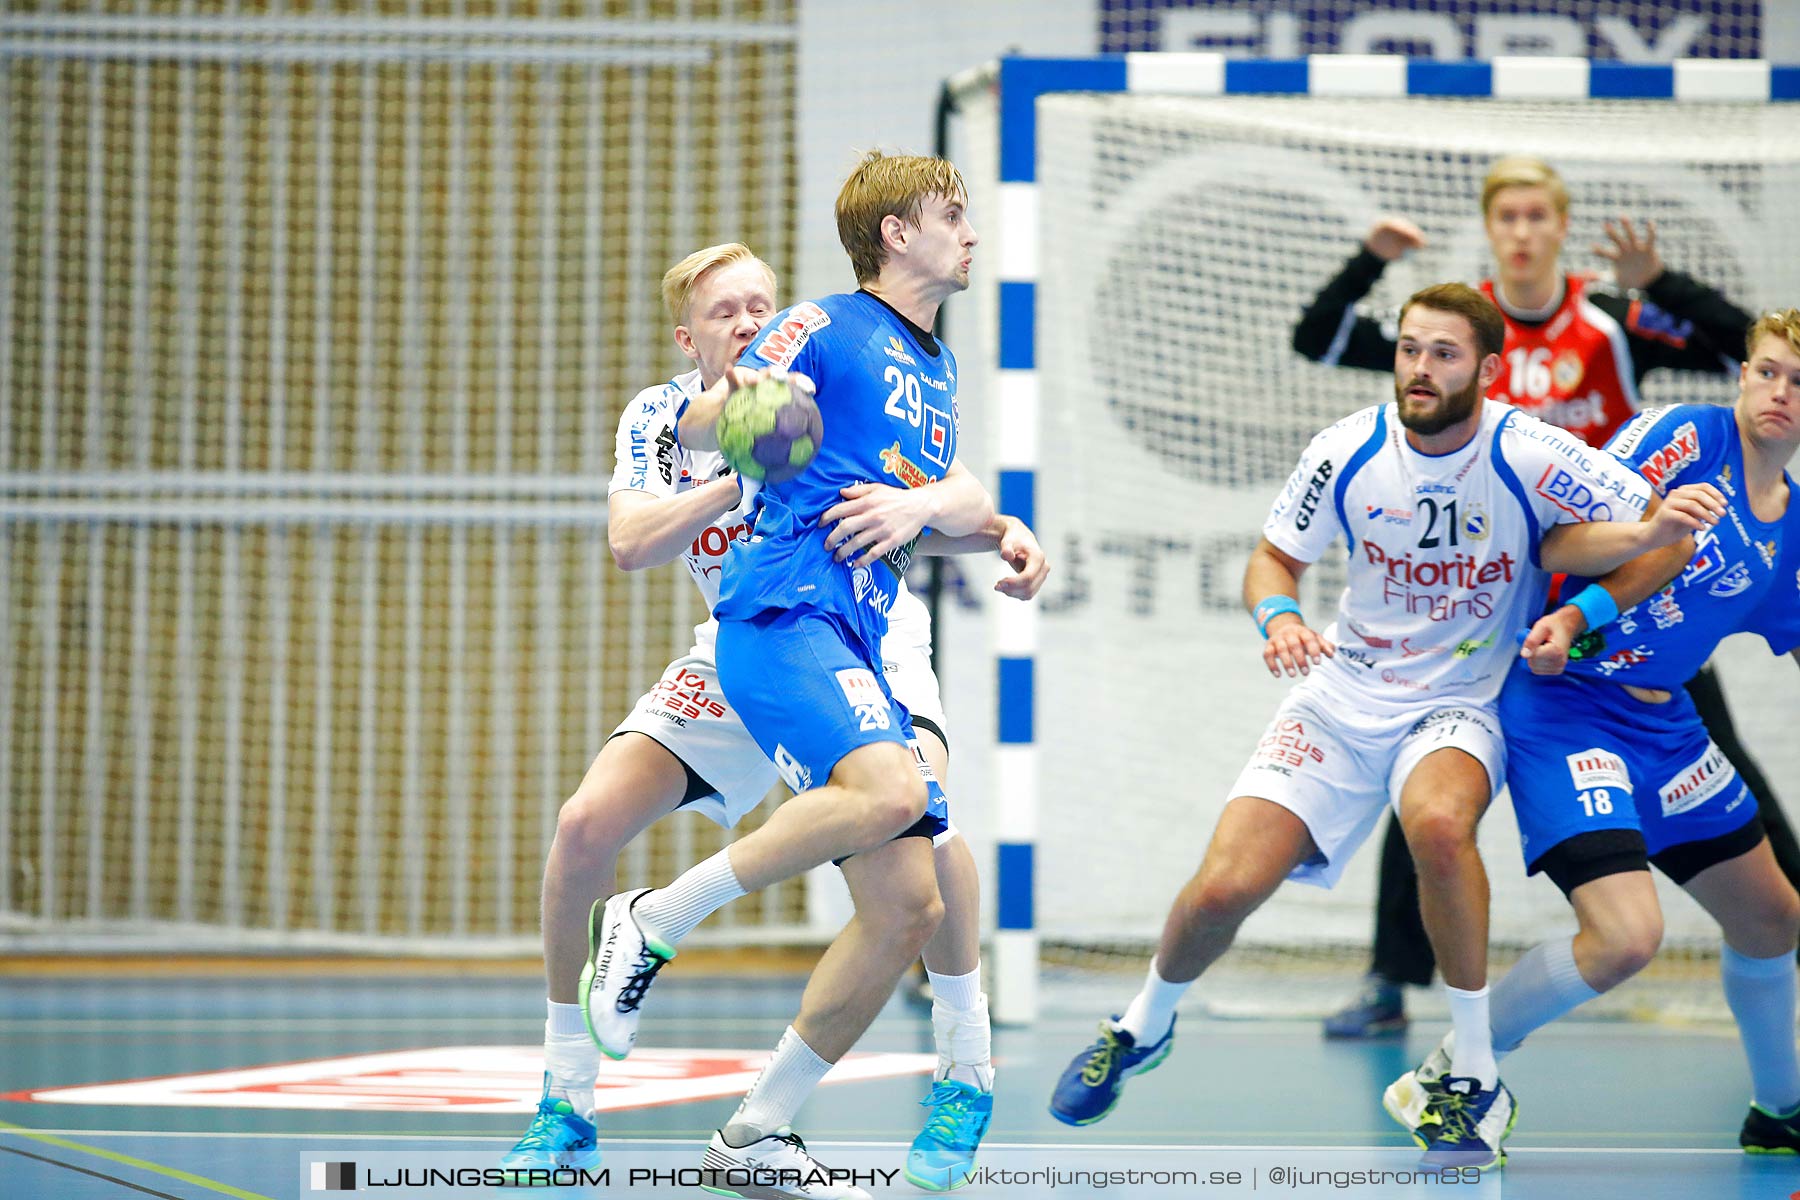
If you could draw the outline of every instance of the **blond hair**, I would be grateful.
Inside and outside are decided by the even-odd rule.
[[[1566,215],[1569,207],[1569,193],[1561,177],[1547,162],[1533,156],[1506,156],[1493,163],[1483,183],[1481,202],[1484,217],[1488,214],[1496,194],[1503,189],[1511,187],[1542,187],[1547,189],[1557,214]]]
[[[731,264],[749,261],[759,263],[767,275],[772,295],[777,285],[774,271],[742,243],[733,242],[708,247],[691,253],[668,269],[662,279],[661,294],[672,325],[681,326],[688,322],[694,293],[703,277],[712,271]]]
[[[1788,309],[1767,312],[1750,326],[1746,339],[1746,357],[1754,353],[1756,345],[1765,336],[1771,335],[1785,339],[1788,347],[1800,355],[1800,309]]]
[[[967,190],[962,176],[950,162],[938,157],[891,155],[871,149],[845,181],[836,200],[835,211],[840,240],[850,259],[859,285],[876,279],[889,256],[881,233],[884,218],[894,215],[917,228],[924,199],[935,196],[966,205]]]

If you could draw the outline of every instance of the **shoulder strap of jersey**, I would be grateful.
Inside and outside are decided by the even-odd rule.
[[[1356,473],[1381,449],[1386,437],[1385,404],[1377,410],[1372,432],[1351,456],[1336,483],[1333,495],[1335,510],[1346,538],[1348,552],[1353,558],[1355,551],[1356,537],[1347,516],[1346,499],[1348,486]]]
[[[1495,471],[1507,489],[1520,504],[1528,532],[1528,548],[1531,561],[1534,567],[1541,567],[1539,556],[1540,527],[1524,488],[1516,473],[1507,461],[1502,450],[1503,434],[1509,425],[1518,415],[1518,410],[1510,408],[1496,425],[1491,444],[1491,457]]]

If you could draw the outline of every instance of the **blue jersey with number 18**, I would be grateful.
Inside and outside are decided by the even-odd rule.
[[[747,619],[770,609],[815,608],[838,615],[873,657],[886,630],[888,608],[915,548],[910,542],[871,567],[852,569],[827,551],[820,516],[841,500],[841,489],[866,481],[912,488],[942,479],[955,458],[957,438],[956,365],[947,346],[931,355],[892,309],[868,293],[856,292],[799,304],[775,317],[739,358],[744,367],[781,366],[811,378],[824,422],[824,439],[814,460],[795,479],[759,488],[751,535],[727,556],[716,614],[722,619]]]

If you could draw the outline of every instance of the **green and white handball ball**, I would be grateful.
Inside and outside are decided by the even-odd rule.
[[[822,441],[823,419],[809,388],[794,385],[786,373],[772,373],[754,385],[739,389],[727,400],[716,427],[718,444],[727,463],[743,477],[761,482],[780,483],[797,476],[813,459]]]

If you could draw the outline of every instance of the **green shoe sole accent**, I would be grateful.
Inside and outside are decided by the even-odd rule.
[[[1800,1150],[1790,1147],[1743,1146],[1744,1151],[1750,1154],[1780,1156],[1793,1156],[1800,1155]]]

